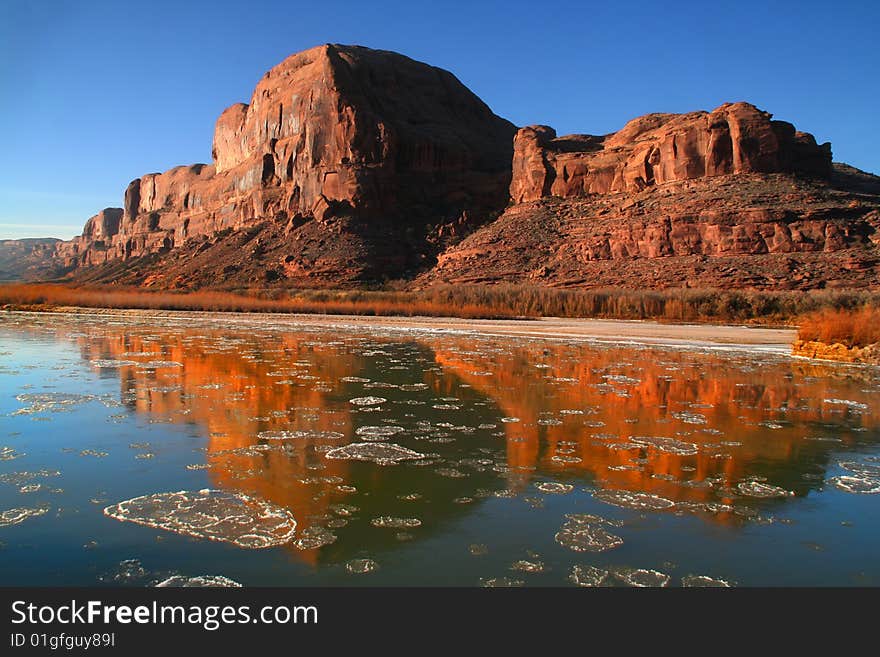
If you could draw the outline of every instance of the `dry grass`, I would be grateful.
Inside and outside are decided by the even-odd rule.
[[[340,315],[453,316],[471,319],[515,318],[517,314],[511,310],[495,309],[469,304],[452,307],[441,305],[433,301],[410,298],[347,298],[341,295],[334,298],[312,298],[297,296],[279,299],[217,291],[197,291],[184,293],[147,291],[135,288],[86,288],[55,284],[12,284],[0,286],[0,304],[15,308],[72,306],[127,309],[153,309],[202,311],[307,313]]]
[[[484,286],[439,286],[421,290],[231,290],[227,291],[203,290],[190,292],[156,291],[115,286],[83,287],[61,284],[0,284],[0,304],[12,307],[40,307],[75,306],[117,308],[250,312],[281,312],[327,314],[430,316],[495,319],[549,316],[579,318],[651,319],[674,322],[727,322],[769,324],[793,324],[802,316],[807,316],[804,326],[840,325],[835,334],[844,339],[864,341],[873,322],[864,313],[875,313],[875,326],[880,302],[880,293],[863,291],[772,292],[677,289],[658,291],[616,289],[572,290],[510,285]],[[864,327],[853,319],[851,323],[846,317],[864,317]]]
[[[865,306],[854,310],[825,309],[806,315],[800,319],[798,335],[799,339],[805,341],[817,341],[829,344],[839,343],[849,347],[863,347],[880,342],[880,307]]]

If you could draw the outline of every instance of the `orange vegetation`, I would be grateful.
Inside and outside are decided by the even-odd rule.
[[[800,319],[798,335],[799,339],[806,342],[820,342],[828,344],[838,343],[850,347],[863,347],[880,342],[880,308],[866,306],[853,310],[825,309],[806,315]]]
[[[646,319],[677,322],[729,322],[788,323],[803,315],[820,311],[847,311],[863,307],[880,307],[880,292],[819,290],[806,292],[779,291],[773,292],[698,289],[639,290],[619,289],[574,290],[522,285],[462,286],[443,285],[423,289],[341,290],[225,290],[159,291],[117,286],[89,287],[44,283],[0,285],[0,305],[15,308],[74,306],[114,308],[214,311],[459,317],[470,319],[493,319],[539,317]]]

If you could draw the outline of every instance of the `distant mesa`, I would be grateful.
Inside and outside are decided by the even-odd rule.
[[[831,147],[746,102],[728,103],[710,112],[648,115],[634,119],[614,134],[557,136],[553,128],[537,125],[519,129],[497,115],[451,73],[388,51],[327,44],[288,57],[259,81],[249,103],[229,106],[216,121],[211,163],[183,166],[137,178],[125,189],[123,208],[106,208],[86,222],[82,235],[50,249],[0,245],[0,262],[29,260],[6,275],[33,278],[63,275],[80,282],[117,282],[163,288],[198,288],[224,284],[327,287],[404,278],[418,285],[510,282],[573,287],[619,286],[658,288],[674,286],[767,288],[866,287],[879,283],[880,178],[832,162]]]

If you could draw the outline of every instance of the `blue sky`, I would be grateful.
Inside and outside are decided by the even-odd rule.
[[[85,219],[105,206],[120,206],[126,183],[140,175],[182,164],[210,161],[213,125],[221,110],[235,102],[246,102],[262,74],[289,54],[325,42],[356,44],[397,51],[452,71],[499,114],[519,125],[545,122],[560,132],[608,133],[620,128],[629,118],[653,111],[678,112],[713,108],[726,101],[747,100],[833,145],[835,159],[880,174],[880,74],[880,4],[877,0],[693,2],[518,2],[412,2],[189,1],[165,2],[2,0],[0,11],[0,124],[4,138],[0,158],[0,237],[47,236],[69,237],[79,232]]]

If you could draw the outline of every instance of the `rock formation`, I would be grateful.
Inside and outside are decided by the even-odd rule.
[[[208,240],[225,230],[242,231],[266,221],[282,226],[296,261],[297,241],[339,237],[340,233],[354,234],[361,248],[356,259],[339,266],[354,278],[370,267],[369,257],[382,258],[389,245],[399,233],[425,232],[429,226],[477,219],[506,204],[514,126],[498,116],[448,72],[393,53],[352,46],[325,45],[293,55],[269,71],[257,85],[249,105],[235,104],[223,112],[216,123],[212,165],[196,164],[134,179],[125,192],[123,211],[106,210],[90,220],[80,239],[58,251],[68,266],[92,265],[119,258],[127,259],[170,250],[196,240]],[[407,266],[407,254],[390,254],[397,262],[386,262],[385,273]],[[298,236],[297,231],[310,222],[318,222],[322,228],[309,227]]]
[[[880,284],[880,178],[831,162],[831,147],[743,101],[688,114],[651,114],[631,120],[620,131],[606,136],[574,135],[560,137],[548,126],[517,128],[497,116],[450,73],[390,52],[354,46],[324,45],[289,57],[260,79],[249,104],[232,104],[216,121],[212,163],[180,167],[135,179],[125,191],[123,209],[108,208],[87,221],[82,236],[56,247],[56,263],[81,282],[113,282],[172,288],[215,286],[336,286],[398,278],[415,280],[415,285],[505,282],[577,287],[660,287],[681,286],[774,288],[861,287]]]
[[[53,256],[58,245],[62,244],[61,240],[53,238],[26,238],[24,239],[14,239],[0,240],[0,282],[23,280],[32,280],[50,278],[58,274],[55,268],[56,260]]]
[[[712,176],[733,174],[786,172],[807,174],[827,179],[831,174],[831,144],[817,145],[812,135],[796,131],[790,123],[771,120],[771,115],[747,103],[726,103],[710,113],[696,112],[685,114],[651,114],[634,119],[618,132],[607,136],[575,135],[560,137],[549,126],[533,126],[519,129],[514,142],[513,178],[509,194],[515,203],[534,200],[546,196],[568,197],[640,190],[653,185]]]

